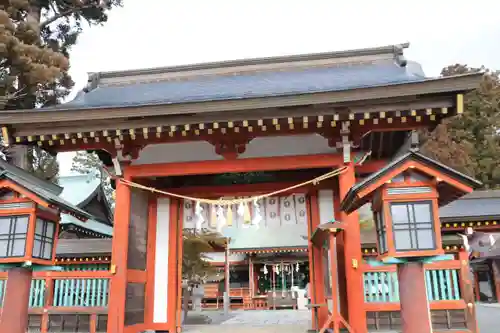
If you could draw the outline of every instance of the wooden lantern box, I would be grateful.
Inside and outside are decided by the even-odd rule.
[[[56,185],[37,178],[23,170],[0,160],[0,264],[21,264],[26,266],[37,265],[50,266],[54,265],[60,217],[61,212],[72,215],[83,220],[91,216],[87,213],[68,203],[58,195],[62,189]]]
[[[341,208],[348,213],[352,212],[366,203],[371,202],[375,223],[379,260],[386,261],[392,258],[418,258],[443,255],[441,235],[441,226],[438,209],[441,205],[445,205],[480,186],[479,182],[467,176],[449,168],[415,151],[411,151],[396,159],[384,168],[373,174],[359,183],[351,189],[341,204]]]

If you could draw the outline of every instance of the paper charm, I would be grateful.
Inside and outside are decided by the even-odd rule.
[[[256,226],[258,228],[262,219],[260,207],[258,200],[259,199],[255,199],[253,203],[254,207],[253,212],[254,214],[252,222],[252,225]]]
[[[245,212],[244,204],[242,201],[238,206],[237,212],[238,216],[243,217]]]
[[[209,205],[210,215],[210,219],[209,224],[211,228],[216,228],[217,226],[217,213],[216,206],[214,205]]]
[[[228,205],[227,211],[226,224],[228,226],[232,226],[233,222],[233,214],[231,205]]]
[[[226,224],[226,218],[224,213],[224,209],[222,206],[218,206],[216,209],[217,221],[217,230],[219,233],[223,230],[222,229]]]
[[[202,223],[204,222],[203,211],[203,207],[202,207],[200,202],[198,200],[196,203],[195,210],[195,214],[197,218],[196,221],[196,225],[195,227],[197,231],[201,230]]]
[[[299,272],[300,266],[298,262],[296,264],[296,269],[295,267],[296,272]]]
[[[252,221],[250,210],[249,204],[247,203],[245,203],[244,206],[244,212],[243,219],[245,224],[250,225]]]
[[[268,270],[266,265],[264,265],[263,271],[264,275],[267,275],[268,274]]]

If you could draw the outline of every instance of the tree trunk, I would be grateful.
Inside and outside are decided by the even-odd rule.
[[[188,285],[183,291],[183,296],[184,294],[183,301],[183,309],[184,317],[183,322],[184,324],[187,320],[188,313],[189,309],[189,303],[191,299],[192,293],[192,287],[191,289]]]

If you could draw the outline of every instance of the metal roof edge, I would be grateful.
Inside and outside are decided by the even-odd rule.
[[[407,41],[406,43],[375,47],[326,52],[279,56],[261,57],[246,59],[229,60],[183,65],[140,69],[98,72],[92,72],[88,73],[90,81],[114,77],[131,76],[153,74],[159,74],[169,72],[177,72],[230,67],[279,63],[319,60],[337,58],[342,58],[356,56],[365,56],[387,54],[402,55],[404,49],[408,48],[410,44]]]

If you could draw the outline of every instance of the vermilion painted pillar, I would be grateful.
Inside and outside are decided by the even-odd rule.
[[[308,248],[310,288],[309,292],[311,294],[310,298],[312,304],[326,304],[326,301],[324,289],[324,278],[323,269],[327,269],[323,267],[322,248],[309,241]],[[320,223],[319,216],[319,208],[317,195],[312,195],[309,203],[311,215],[309,218],[308,227],[308,236],[309,240],[314,231]],[[326,305],[318,308],[318,327],[316,327],[316,319],[313,311],[311,311],[313,329],[317,329],[321,328],[328,318],[328,310]]]
[[[494,285],[496,298],[496,302],[500,303],[500,263],[497,259],[493,259],[492,262],[492,269]]]
[[[344,231],[344,258],[346,283],[348,314],[348,322],[356,333],[366,333],[367,329],[366,314],[364,308],[364,290],[363,273],[360,268],[362,260],[361,241],[359,220],[359,216],[357,212],[349,214],[340,211],[340,221],[346,223],[346,227]],[[354,167],[354,163],[349,163],[347,171],[339,175],[339,195],[341,201],[350,189],[356,183]]]
[[[474,333],[478,332],[477,320],[476,316],[475,301],[473,286],[472,284],[473,274],[470,269],[469,262],[469,256],[468,252],[464,251],[460,251],[457,258],[461,261],[460,272],[460,287],[462,299],[466,302],[467,306],[466,311],[466,326],[469,331]]]
[[[116,201],[115,205],[117,208],[114,215],[114,226],[112,244],[112,268],[115,269],[115,274],[111,279],[110,292],[110,296],[108,308],[108,319],[107,332],[120,333],[124,333],[126,291],[127,283],[127,264],[129,223],[130,219],[130,208],[131,192],[129,187],[118,181],[116,187]]]
[[[344,241],[344,234],[343,232],[336,235],[337,266],[338,278],[338,290],[340,298],[340,313],[344,319],[348,318],[347,310],[348,310],[346,278],[345,269]],[[335,194],[334,199],[334,206],[335,218],[337,221],[341,221],[340,208],[340,203],[339,196]],[[343,327],[342,322],[340,327]]]
[[[8,272],[4,302],[1,315],[0,316],[0,332],[19,333],[23,333],[27,332],[28,326],[28,317],[29,299],[32,277],[32,270],[25,268],[11,268]]]
[[[405,264],[399,264],[397,269],[399,285],[399,289],[401,309],[402,333],[432,333],[432,329],[429,304],[427,297],[425,277],[425,271],[423,263],[413,262]]]

